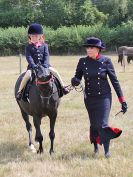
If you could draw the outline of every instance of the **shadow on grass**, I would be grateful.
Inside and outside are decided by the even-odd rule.
[[[17,162],[25,159],[24,156],[25,158],[24,154],[25,146],[19,143],[7,142],[8,143],[3,142],[5,143],[1,143],[0,146],[0,164],[6,164],[10,162]]]
[[[15,143],[17,142],[5,142],[0,144],[0,164],[6,164],[12,162],[16,162],[14,163],[21,162],[28,162],[37,159],[42,161],[42,159],[44,160],[51,156],[48,154],[42,154],[41,156],[36,153],[33,156],[33,152],[32,154],[25,145],[20,143],[21,142]],[[64,152],[62,149],[62,152],[55,154],[54,159],[55,160],[66,161],[70,161],[76,159],[86,160],[91,159],[95,159],[93,152],[91,149],[89,149],[83,145],[79,145],[81,146],[75,146],[70,148]]]
[[[94,158],[91,152],[90,154],[89,154],[85,152],[73,152],[66,154],[67,153],[62,154],[59,158],[59,159],[67,161],[74,159],[83,159],[81,160],[93,159]]]
[[[83,160],[94,159],[94,154],[92,150],[87,148],[87,145],[86,147],[83,145],[79,145],[81,146],[77,146],[68,150],[68,151],[64,153],[59,156],[59,159],[62,160],[68,161],[74,159],[79,159]]]

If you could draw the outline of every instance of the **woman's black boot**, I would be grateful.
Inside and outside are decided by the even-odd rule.
[[[110,141],[107,141],[103,143],[105,155],[106,158],[110,158],[111,155],[110,154],[109,149]]]
[[[94,152],[96,156],[99,152],[98,144],[95,142],[94,143]]]

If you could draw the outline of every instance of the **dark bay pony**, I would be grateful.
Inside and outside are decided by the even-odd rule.
[[[35,81],[34,80],[32,84],[29,91],[29,102],[27,102],[22,99],[20,101],[16,100],[20,108],[22,115],[23,118],[26,124],[26,126],[29,136],[29,147],[30,147],[32,151],[36,151],[34,145],[32,141],[32,127],[29,120],[29,115],[33,117],[33,120],[36,131],[35,139],[39,144],[39,148],[37,152],[37,153],[41,153],[43,152],[43,148],[42,141],[43,143],[43,138],[40,127],[42,117],[48,116],[50,120],[50,130],[49,135],[51,142],[50,155],[53,151],[54,153],[53,146],[55,135],[54,128],[57,115],[57,110],[59,105],[60,99],[59,97],[57,88],[54,82],[54,81],[53,77],[48,68],[44,68],[44,67],[40,65],[37,73]],[[22,81],[23,73],[18,79],[15,86],[15,97],[18,90],[20,83],[21,79]]]

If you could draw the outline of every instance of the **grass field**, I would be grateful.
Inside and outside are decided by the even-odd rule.
[[[83,103],[83,94],[73,91],[68,95],[63,97],[59,109],[58,117],[56,122],[55,131],[56,135],[55,142],[55,154],[51,156],[49,154],[50,142],[48,134],[49,134],[49,122],[48,118],[43,118],[41,127],[44,138],[43,145],[44,143],[44,154],[40,155],[31,153],[28,148],[28,136],[23,119],[22,118],[17,104],[14,98],[14,88],[15,82],[19,74],[19,59],[16,57],[1,57],[0,60],[0,130],[0,177],[74,177],[133,177],[133,64],[127,65],[125,74],[122,67],[117,64],[117,56],[111,56],[113,62],[124,93],[129,106],[128,112],[124,115],[120,114],[116,119],[114,116],[120,109],[120,105],[114,91],[113,92],[113,103],[110,118],[110,125],[121,128],[123,131],[122,135],[118,138],[111,141],[111,146],[110,148],[112,156],[110,159],[105,159],[103,153],[103,147],[100,147],[100,153],[98,157],[94,158],[93,155],[93,147],[90,143],[87,137],[89,126],[88,116]],[[79,57],[77,56],[55,57],[51,57],[51,63],[60,73],[66,85],[70,84],[70,80],[74,73]],[[23,72],[26,68],[26,62],[23,57],[22,66]],[[33,139],[35,131],[33,127]]]

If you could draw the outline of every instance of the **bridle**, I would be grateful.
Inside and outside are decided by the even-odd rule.
[[[53,83],[54,79],[53,74],[50,79],[47,81],[40,81],[36,79],[36,85],[44,85],[50,83],[52,81]]]
[[[36,86],[38,87],[39,85],[46,85],[46,84],[49,84],[50,82],[52,82],[52,86],[49,92],[50,93],[49,96],[46,97],[41,95],[41,92],[40,89],[39,90],[40,91],[40,95],[42,99],[48,99],[48,103],[49,103],[49,100],[54,93],[53,93],[53,83],[54,83],[54,78],[52,74],[51,77],[48,81],[40,81],[38,79],[36,79]],[[51,92],[51,93],[50,92]]]

